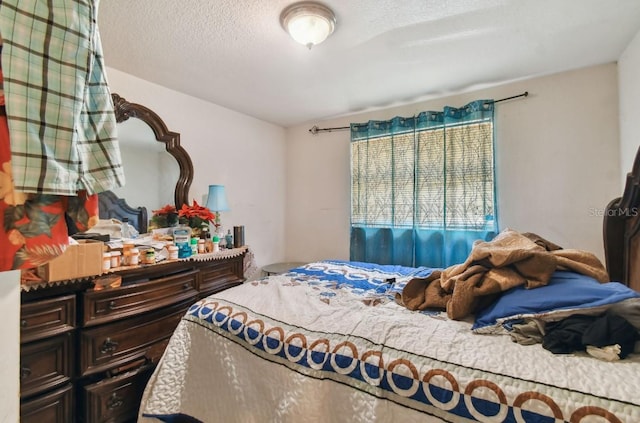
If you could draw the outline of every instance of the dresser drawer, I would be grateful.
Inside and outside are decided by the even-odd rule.
[[[73,403],[73,390],[71,384],[67,384],[59,389],[41,396],[35,397],[27,401],[22,401],[20,407],[20,419],[21,423],[65,423],[74,422]]]
[[[25,344],[22,344],[20,354],[20,396],[24,398],[46,391],[70,381],[73,376],[73,334],[69,332],[48,339]]]
[[[72,330],[75,326],[75,321],[76,299],[75,295],[68,295],[64,296],[27,303],[21,305],[21,318],[20,327],[21,343],[25,343],[55,335]]]
[[[153,366],[147,366],[133,371],[83,387],[83,392],[85,408],[84,413],[85,421],[93,423],[107,422],[112,423],[135,421],[144,389],[153,371]]]
[[[85,330],[80,335],[81,339],[80,346],[80,370],[81,376],[89,375],[108,370],[121,366],[131,361],[144,357],[150,361],[157,361],[157,355],[163,353],[157,345],[163,345],[170,337],[186,311],[192,303],[194,299],[177,304],[167,308],[140,316]]]
[[[243,256],[238,256],[222,261],[211,261],[197,263],[201,273],[198,289],[201,297],[207,296],[213,293],[221,291],[244,282],[243,273]]]
[[[158,309],[183,301],[195,298],[197,294],[197,270],[193,270],[146,282],[116,288],[96,291],[87,291],[83,296],[84,303],[83,326],[92,326],[114,321],[122,318]]]

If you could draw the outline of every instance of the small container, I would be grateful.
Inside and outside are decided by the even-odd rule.
[[[211,237],[211,233],[207,231],[204,235],[205,247],[205,253],[211,253],[213,250],[213,245]]]
[[[129,226],[129,220],[127,217],[123,217],[121,223],[121,237],[122,239],[131,238],[131,234]]]
[[[112,251],[111,254],[111,268],[116,268],[121,266],[122,265],[121,258],[121,252],[119,251]]]
[[[183,243],[178,246],[178,258],[186,258],[191,257],[192,253],[191,246],[187,243]]]
[[[174,244],[178,247],[179,251],[179,258],[186,258],[191,256],[190,237],[191,239],[191,228],[187,226],[180,226],[173,229],[173,238]]]
[[[198,240],[197,245],[197,250],[198,254],[204,254],[205,252],[205,240],[201,238],[201,239]]]
[[[226,243],[226,247],[227,249],[231,249],[234,247],[233,240],[233,236],[231,232],[231,230],[230,228],[225,236]]]
[[[138,248],[132,248],[129,252],[128,260],[128,264],[132,266],[140,265],[139,264],[139,254],[140,252]]]
[[[234,241],[234,247],[237,248],[244,246],[245,241],[244,236],[245,238],[244,226],[234,226],[234,237],[233,235]]]
[[[220,241],[218,236],[216,235],[214,235],[213,238],[213,252],[217,252],[220,250],[219,245],[219,241]]]
[[[168,245],[169,260],[176,260],[179,258],[178,253],[179,248],[178,247],[174,245],[170,245],[169,247]]]
[[[130,261],[131,251],[135,246],[134,241],[132,240],[124,240],[123,242],[122,257],[122,266],[126,266],[131,264]]]
[[[148,249],[147,249],[144,254],[144,263],[147,264],[155,264],[155,250],[152,248]]]
[[[190,240],[190,244],[192,255],[197,255],[199,251],[198,250],[198,238],[192,237]]]
[[[109,252],[104,252],[103,255],[103,264],[102,268],[103,272],[110,270],[111,266],[111,253]]]

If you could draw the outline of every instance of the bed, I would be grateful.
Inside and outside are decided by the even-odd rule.
[[[555,271],[547,285],[529,290],[519,287],[507,291],[469,318],[450,320],[444,311],[434,309],[410,310],[397,302],[410,281],[429,279],[435,270],[328,260],[307,264],[283,274],[266,277],[207,297],[194,304],[179,324],[143,395],[138,421],[197,422],[282,422],[305,421],[350,422],[469,422],[640,422],[640,355],[632,352],[638,332],[635,327],[624,332],[627,351],[618,359],[581,351],[556,355],[539,343],[520,345],[508,332],[524,322],[563,322],[566,318],[588,316],[597,321],[622,304],[637,314],[640,309],[639,294],[628,286],[637,286],[639,254],[638,181],[640,154],[636,159],[623,196],[609,204],[604,225],[607,265],[616,265],[616,282],[600,284],[592,277],[565,270]],[[569,292],[568,302],[549,304],[548,298],[558,299]]]
[[[141,234],[146,233],[148,228],[148,212],[146,207],[142,206],[134,208],[130,206],[124,198],[120,198],[111,191],[105,191],[100,193],[99,194],[99,215],[100,219],[116,219],[120,221],[126,218],[131,225]]]

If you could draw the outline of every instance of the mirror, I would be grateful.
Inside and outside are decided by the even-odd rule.
[[[188,202],[188,195],[193,176],[193,167],[190,157],[180,144],[180,134],[168,130],[164,122],[156,113],[144,106],[129,102],[117,94],[112,93],[123,165],[125,170],[126,186],[99,194],[100,219],[127,217],[132,225],[141,233],[147,232],[149,214],[154,210],[173,202],[177,208]],[[132,207],[127,203],[133,203],[136,207]]]
[[[118,137],[121,155],[125,176],[125,186],[113,189],[113,193],[119,197],[123,198],[136,205],[142,205],[146,207],[149,213],[166,205],[174,203],[174,193],[172,189],[179,178],[179,166],[175,159],[166,150],[164,144],[157,142],[151,128],[144,122],[138,119],[131,119],[117,124]]]

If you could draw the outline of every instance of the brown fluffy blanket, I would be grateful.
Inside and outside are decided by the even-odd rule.
[[[502,292],[519,285],[525,285],[528,289],[546,285],[555,270],[569,270],[589,276],[603,283],[609,280],[607,272],[599,259],[589,252],[562,248],[534,234],[522,233],[507,229],[488,242],[476,241],[465,263],[452,266],[441,271],[434,271],[429,277],[412,279],[396,298],[399,303],[412,310],[423,310],[429,308],[445,309],[449,318],[458,320],[466,317],[495,299]]]

